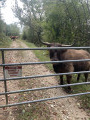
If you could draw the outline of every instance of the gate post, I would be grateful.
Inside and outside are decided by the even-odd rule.
[[[5,66],[3,66],[3,71],[4,83],[5,93],[7,92],[7,83],[5,75]],[[2,64],[5,64],[4,51],[4,50],[1,51],[2,55]],[[6,104],[8,104],[8,95],[6,93],[5,96],[6,100]]]

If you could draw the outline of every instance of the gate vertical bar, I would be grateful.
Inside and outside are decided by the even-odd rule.
[[[5,75],[5,66],[3,66],[3,73],[4,81],[5,93],[7,92],[7,83]],[[2,64],[5,64],[4,51],[5,50],[0,51],[2,52]],[[8,98],[7,94],[5,94],[6,102],[7,105],[8,103]]]

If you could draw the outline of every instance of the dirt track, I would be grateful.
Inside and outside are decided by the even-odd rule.
[[[89,120],[90,118],[85,111],[81,108],[80,107],[80,103],[78,103],[77,99],[73,98],[64,98],[66,99],[61,99],[49,101],[46,102],[47,106],[48,105],[51,112],[50,116],[50,120]],[[32,51],[21,51],[23,52],[17,51],[11,51],[6,53],[6,63],[13,63],[30,62],[34,62],[39,61],[36,57]],[[44,65],[35,65],[33,66],[24,66],[23,69],[23,76],[38,75],[52,74],[51,73]],[[56,78],[54,77],[48,77],[46,78],[41,78],[37,79],[38,81],[37,85],[35,84],[33,85],[34,89],[38,85],[39,85],[38,87],[44,86],[49,86],[58,85],[58,82]],[[16,109],[16,107],[12,107],[4,110],[2,109],[0,109],[0,120],[16,120],[14,116],[13,109]],[[52,89],[45,91],[43,98],[55,97],[63,95],[67,95],[66,94],[61,88],[57,89]],[[29,89],[27,81],[25,82],[24,86],[19,87],[19,81],[9,81],[8,84],[8,91],[12,91],[22,89]],[[11,48],[17,48],[21,47],[23,48],[27,48],[27,45],[20,41],[14,41],[11,46]],[[18,102],[19,94],[9,95],[9,103],[11,103]],[[4,96],[1,96],[0,99],[0,105],[3,104],[4,104],[5,100]],[[3,91],[4,91],[3,84],[4,83],[0,83],[0,92]],[[0,76],[2,76],[2,71],[0,71]],[[40,120],[42,120],[41,118]],[[38,93],[37,94],[38,96]]]

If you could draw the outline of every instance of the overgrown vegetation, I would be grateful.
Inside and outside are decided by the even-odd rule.
[[[18,30],[16,30],[18,34],[16,34],[14,27],[13,29],[8,29],[7,33],[6,31],[3,31],[3,27],[1,28],[0,29],[1,29],[0,36],[0,48],[8,48],[10,45],[12,41],[10,38],[10,35],[17,35],[19,34]],[[6,23],[4,27],[9,26],[10,28],[11,25],[6,25]],[[13,26],[14,25],[12,25],[12,26]],[[13,31],[13,34],[12,33]]]
[[[10,46],[11,42],[12,42],[10,38],[1,33],[0,34],[0,48],[8,48]]]
[[[3,6],[4,8],[4,4],[6,0],[2,0],[4,1],[0,1],[0,47],[9,47],[9,46],[11,42],[10,36],[14,35],[15,36],[19,36],[20,31],[19,30],[19,26],[18,28],[17,24],[13,24],[7,25],[4,21],[2,17],[1,10]]]
[[[90,9],[90,5],[88,1],[82,0],[42,0],[29,0],[31,1],[25,0],[21,0],[23,7],[20,7],[17,0],[16,1],[16,5],[14,9],[14,11],[16,15],[24,26],[25,26],[23,32],[22,37],[25,41],[27,39],[28,41],[37,45],[40,45],[40,41],[38,40],[43,39],[44,41],[53,42],[57,42],[67,44],[67,43],[69,44],[73,43],[74,40],[76,40],[76,46],[79,46],[84,45],[82,46],[89,45],[90,43],[89,37],[90,29],[90,13],[89,15]]]
[[[19,36],[20,34],[20,30],[16,23],[13,24],[7,25],[6,24],[6,28],[4,32],[6,36]]]

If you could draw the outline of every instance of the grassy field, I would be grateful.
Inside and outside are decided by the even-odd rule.
[[[83,95],[76,98],[80,101],[80,104],[81,102],[80,107],[85,108],[86,108],[89,113],[90,111],[90,94],[86,95]],[[33,52],[35,53],[35,54],[40,60],[41,61],[50,61],[48,53],[48,51],[44,50],[37,50]],[[79,86],[74,86],[72,87],[73,91],[72,94],[86,92],[90,92],[90,85],[77,85]],[[32,47],[36,47],[34,44],[30,43],[24,41],[28,46],[34,48]],[[47,68],[48,67],[52,72],[53,70],[52,65],[50,64],[45,64]],[[72,83],[76,83],[77,82],[76,79],[77,75],[73,75]],[[82,75],[79,82],[84,82],[84,76]],[[90,81],[90,76],[89,79]],[[57,78],[58,80],[58,77]]]

